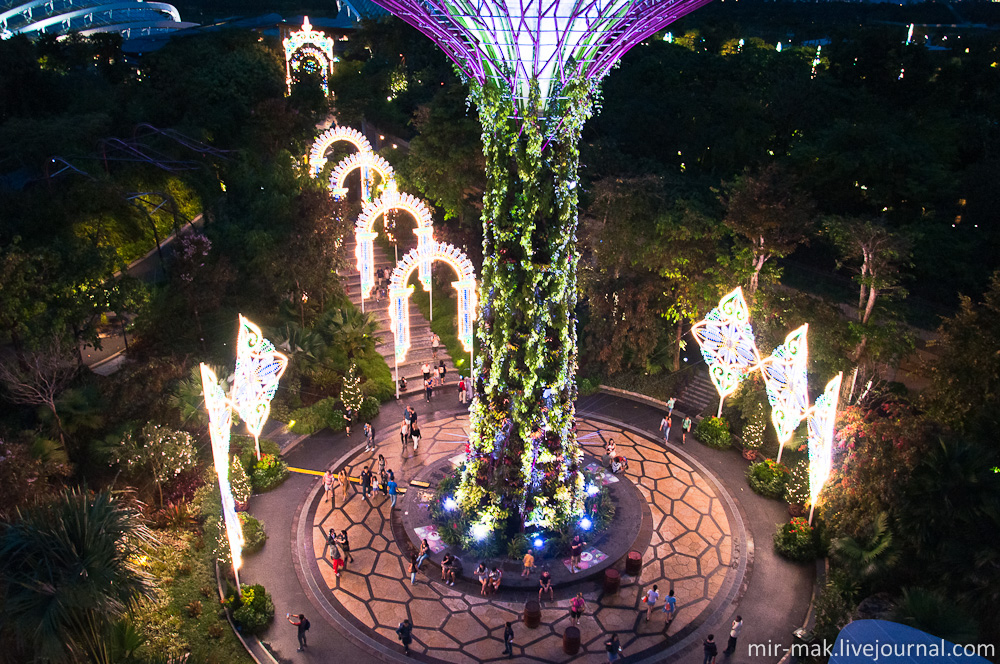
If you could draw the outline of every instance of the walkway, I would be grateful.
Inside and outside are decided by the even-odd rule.
[[[790,644],[792,631],[803,623],[812,589],[813,565],[795,565],[776,556],[770,542],[776,524],[788,518],[782,503],[761,498],[748,490],[743,474],[746,464],[736,452],[719,452],[691,441],[676,449],[677,426],[671,435],[671,448],[665,449],[655,433],[662,413],[647,404],[599,393],[578,403],[582,443],[594,444],[611,434],[635,456],[628,476],[649,500],[656,524],[639,583],[626,583],[617,596],[602,599],[595,583],[581,584],[590,608],[581,628],[586,653],[573,661],[606,661],[599,647],[607,630],[618,631],[632,661],[677,661],[691,658],[709,630],[724,642],[725,627],[737,611],[746,619],[741,646],[730,662],[748,661],[746,643]],[[422,574],[414,587],[409,585],[388,514],[388,503],[377,497],[370,506],[353,494],[333,510],[323,505],[316,476],[295,475],[276,491],[252,498],[251,511],[268,525],[269,542],[262,552],[246,559],[243,580],[264,582],[275,597],[276,614],[304,612],[313,619],[308,652],[296,653],[294,628],[277,620],[263,637],[285,661],[402,661],[392,629],[406,614],[414,618],[419,661],[487,661],[500,656],[502,623],[519,615],[526,595],[511,590],[487,602],[470,583],[449,588]],[[428,404],[410,398],[419,412],[426,441],[417,460],[400,460],[394,426],[400,415],[395,404],[388,404],[375,425],[398,473],[413,472],[430,457],[443,458],[459,452],[463,420],[451,398]],[[531,631],[516,623],[517,649],[521,661],[568,661],[560,647],[570,589],[557,591],[556,601],[543,607],[543,627]],[[368,460],[358,452],[361,440],[327,432],[311,437],[285,455],[291,466],[316,469]],[[356,564],[336,582],[321,557],[323,544],[316,526],[340,528],[349,524]],[[662,591],[673,582],[682,611],[666,633],[660,613],[648,625],[638,619],[640,587],[659,582]]]

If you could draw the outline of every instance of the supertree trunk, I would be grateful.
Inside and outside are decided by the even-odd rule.
[[[474,518],[473,536],[482,537],[502,524],[562,528],[583,510],[582,454],[576,438],[573,407],[576,396],[577,339],[575,320],[578,252],[576,247],[578,147],[581,126],[592,111],[591,86],[582,80],[557,91],[558,109],[549,101],[549,118],[519,110],[508,90],[472,83],[471,99],[476,103],[482,120],[488,184],[484,202],[484,260],[480,298],[482,307],[477,334],[477,366],[476,397],[471,410],[470,454],[456,496],[466,513]],[[538,88],[533,86],[528,108],[537,109]]]

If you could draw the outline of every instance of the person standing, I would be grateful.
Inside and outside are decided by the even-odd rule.
[[[668,614],[667,616],[668,624],[673,621],[676,611],[676,599],[674,595],[674,590],[670,589],[666,598],[665,599],[665,603],[663,607],[663,612]]]
[[[342,492],[343,500],[346,501],[348,497],[348,493],[349,479],[346,467],[344,467],[340,472],[339,477],[338,475],[340,486]]]
[[[571,573],[575,573],[579,570],[583,549],[587,543],[583,541],[579,535],[575,535],[571,544]]]
[[[385,494],[384,480],[384,476],[386,475],[386,461],[383,454],[379,454],[377,458],[378,466],[378,474],[380,482],[383,483],[382,489]]]
[[[373,451],[376,449],[375,442],[375,437],[374,430],[370,423],[366,423],[364,428],[364,432],[366,437],[366,446],[365,451]]]
[[[400,426],[401,454],[405,449],[405,448],[409,434],[409,425],[408,420],[404,418],[401,422]]]
[[[341,569],[345,567],[345,563],[343,555],[340,551],[339,547],[334,547],[334,552],[331,558],[331,563],[332,569],[336,577],[339,578],[341,574]]]
[[[351,434],[351,425],[355,415],[354,410],[345,404],[345,425],[346,435],[349,437]]]
[[[429,363],[425,362],[421,368],[423,379],[425,383],[430,379],[430,367]]]
[[[530,550],[524,555],[523,562],[523,570],[521,576],[526,577],[530,576],[532,570],[534,566],[535,560],[533,555]]]
[[[586,609],[586,604],[582,592],[578,592],[576,596],[571,600],[570,607],[570,611],[571,617],[574,622],[574,625],[579,625],[580,618]]]
[[[407,618],[400,623],[396,630],[397,637],[398,637],[404,648],[404,653],[409,656],[410,652],[410,645],[412,642],[412,625],[409,619]]]
[[[692,424],[690,417],[685,417],[682,423],[682,444],[685,444],[686,440],[686,435],[690,432]]]
[[[604,643],[608,658],[609,663],[620,659],[622,648],[618,637],[616,633],[612,633],[610,638]]]
[[[344,567],[348,562],[353,562],[347,530],[342,530],[338,539],[337,538],[337,543],[342,551],[344,556]]]
[[[742,630],[743,624],[742,617],[738,614],[735,620],[733,621],[726,649],[724,650],[724,654],[730,655],[735,652],[737,641]]]
[[[444,360],[443,359],[439,361],[439,365],[437,369],[439,382],[439,386],[444,386],[447,370]]]
[[[438,351],[440,343],[440,337],[436,333],[432,333],[431,336],[432,356],[433,360],[438,358]]]
[[[703,664],[715,664],[718,651],[717,645],[714,640],[714,634],[709,634],[706,640],[703,644],[704,654],[704,659]]]
[[[367,466],[365,466],[360,476],[361,489],[365,500],[369,500],[369,492],[371,488],[371,483],[372,475]]]
[[[661,421],[660,426],[660,430],[663,434],[664,442],[665,444],[669,442],[669,434],[671,426],[672,421],[672,417],[669,412]]]
[[[666,402],[668,409],[668,417],[672,416],[672,413],[675,407],[676,402],[676,398],[672,397]]]
[[[390,505],[390,509],[394,509],[396,505],[397,499],[398,490],[398,486],[391,474],[387,483],[388,496],[389,495],[391,504]]]
[[[504,653],[510,659],[513,655],[513,644],[514,634],[511,621],[505,622],[504,637],[504,644],[505,648]]]
[[[325,495],[324,502],[330,502],[333,500],[335,476],[332,470],[328,468],[323,477],[323,482]]]
[[[643,601],[646,605],[646,622],[648,622],[657,602],[659,597],[658,586],[654,584],[653,588],[648,591]]]
[[[421,433],[419,428],[414,424],[411,431],[411,438],[413,442],[413,451],[415,455],[417,453],[421,437]]]
[[[417,572],[418,567],[417,562],[417,554],[413,553],[411,556],[408,570],[410,575],[411,585],[415,585],[415,580]]]
[[[331,550],[332,554],[330,555],[335,555],[339,549],[338,545],[336,532],[334,528],[330,528],[326,540],[326,547],[324,551],[324,556],[326,549]]]
[[[297,635],[299,646],[297,650],[299,652],[303,651],[307,646],[306,632],[310,629],[310,623],[303,613],[293,617],[291,614],[286,614],[287,620],[293,625],[297,627]]]
[[[466,386],[464,377],[460,376],[458,384],[458,397],[460,403],[466,403]]]

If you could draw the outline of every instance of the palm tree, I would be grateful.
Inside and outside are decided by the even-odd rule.
[[[190,371],[189,376],[178,383],[168,400],[168,404],[179,411],[181,424],[190,427],[197,427],[208,426],[208,415],[205,407],[202,380],[199,366],[194,366]],[[223,384],[223,388],[228,391],[226,384],[231,371],[227,368],[210,364],[212,369]]]
[[[372,313],[363,313],[357,310],[341,309],[332,309],[321,317],[317,322],[315,328],[327,341],[330,346],[338,346],[344,350],[348,358],[357,358],[380,343],[380,339],[374,336],[377,328],[377,322]]]
[[[940,593],[921,588],[903,588],[902,597],[898,602],[893,616],[894,620],[957,644],[975,643],[978,635],[975,621]]]
[[[2,590],[5,601],[0,611],[4,627],[19,647],[39,660],[58,662],[89,660],[104,662],[109,660],[109,639],[113,624],[142,601],[152,596],[154,587],[151,579],[135,562],[153,538],[137,512],[109,493],[92,494],[83,488],[66,490],[52,503],[18,511],[16,521],[5,525],[0,533],[0,568],[5,571]]]
[[[888,527],[888,514],[882,511],[875,519],[872,536],[864,544],[851,537],[843,537],[833,540],[830,545],[831,554],[861,581],[865,582],[882,578],[898,562],[898,554],[892,547],[892,534]]]

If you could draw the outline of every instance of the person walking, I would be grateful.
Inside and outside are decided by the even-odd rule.
[[[703,664],[715,664],[718,651],[717,645],[714,640],[714,634],[709,634],[705,642],[703,642],[704,656]]]
[[[354,410],[345,404],[344,406],[345,410],[345,428],[346,434],[349,438],[351,435],[351,426],[355,415]]]
[[[674,590],[670,589],[664,603],[663,612],[668,614],[667,616],[668,624],[673,621],[676,611],[676,598],[674,595]]]
[[[579,535],[575,535],[571,544],[571,573],[575,573],[579,570],[583,549],[587,543],[583,541]]]
[[[424,561],[429,557],[430,553],[430,548],[429,544],[426,539],[423,539],[421,543],[420,548],[418,552],[417,564],[418,568],[422,565]]]
[[[663,438],[665,444],[669,442],[669,434],[672,422],[672,417],[668,412],[661,421],[660,426],[660,430],[663,434]]]
[[[550,601],[554,601],[554,590],[551,584],[552,580],[551,573],[547,570],[542,572],[540,579],[540,587],[538,595],[540,602],[542,599],[542,595],[547,592],[550,597]]]
[[[651,590],[649,590],[643,600],[646,606],[646,622],[648,622],[657,602],[659,597],[658,587],[655,583]]]
[[[333,497],[336,478],[331,468],[328,468],[323,477],[323,482],[325,497],[323,502],[333,502]]]
[[[354,562],[353,556],[351,554],[351,550],[347,530],[342,530],[338,539],[337,538],[337,543],[344,555],[344,566],[346,567],[347,563]]]
[[[371,484],[372,474],[369,470],[368,466],[365,466],[360,476],[361,489],[365,500],[369,500],[369,493],[371,489]]]
[[[410,577],[411,585],[415,585],[415,581],[418,568],[417,559],[417,554],[413,553],[411,556],[408,570]]]
[[[621,658],[622,647],[616,633],[612,633],[609,639],[604,643],[608,658],[609,663],[617,660]]]
[[[401,454],[405,449],[409,434],[409,423],[407,419],[403,419],[400,424]]]
[[[444,386],[447,370],[444,360],[443,359],[439,361],[439,365],[437,369],[439,382],[439,386]]]
[[[430,379],[426,379],[424,382],[425,400],[426,402],[430,402],[432,396],[433,390],[433,385]]]
[[[338,549],[337,537],[336,532],[334,528],[330,528],[326,539],[326,543],[323,555],[325,555],[327,549],[332,551],[332,555],[336,553]]]
[[[676,403],[676,398],[671,397],[666,403],[668,410],[668,417],[672,416],[672,413],[675,407]]]
[[[586,603],[584,598],[582,592],[578,592],[576,596],[571,600],[570,607],[570,613],[571,617],[574,622],[574,625],[579,625],[580,618],[586,609]]]
[[[419,445],[421,438],[421,433],[419,428],[414,424],[411,431],[411,438],[413,442],[413,451],[415,455],[418,450]]]
[[[421,366],[422,376],[425,383],[430,379],[431,375],[430,367],[429,363],[426,362]]]
[[[431,336],[432,358],[436,360],[438,357],[438,351],[440,343],[440,337],[436,333],[432,333]]]
[[[386,473],[386,461],[384,455],[379,454],[377,458],[378,470],[378,475],[381,483],[383,482],[382,478]],[[383,493],[386,490],[382,487]]]
[[[743,624],[742,617],[738,614],[735,620],[733,621],[726,649],[722,652],[727,655],[730,655],[734,653],[736,648],[738,638],[742,630]]]
[[[513,654],[513,646],[514,632],[512,626],[512,622],[506,622],[503,636],[504,638],[504,653],[508,658],[512,658]]]
[[[686,444],[686,435],[691,432],[692,422],[690,417],[685,417],[682,423],[682,444]]]
[[[460,376],[458,384],[458,395],[459,403],[466,404],[466,386],[464,377]]]
[[[297,627],[297,635],[299,646],[296,651],[301,652],[307,647],[307,641],[306,632],[310,629],[310,624],[307,618],[302,613],[295,616],[291,614],[286,614],[287,620],[293,625]]]
[[[398,491],[398,486],[394,479],[395,478],[391,475],[392,471],[390,469],[387,485],[387,489],[390,500],[390,509],[394,509],[396,506]]]
[[[343,500],[346,501],[348,497],[348,487],[350,483],[348,473],[346,467],[342,468],[338,477],[340,487],[342,491]]]
[[[412,642],[412,624],[408,618],[402,621],[397,628],[396,631],[397,636],[404,648],[404,654],[409,655],[410,653],[410,645]]]
[[[336,577],[339,578],[341,574],[341,569],[345,568],[345,563],[343,555],[340,551],[339,547],[334,547],[334,551],[331,558],[331,567]]]
[[[370,423],[366,423],[364,427],[364,432],[366,439],[366,444],[365,451],[373,451],[376,449],[375,442],[375,437],[374,430]]]

